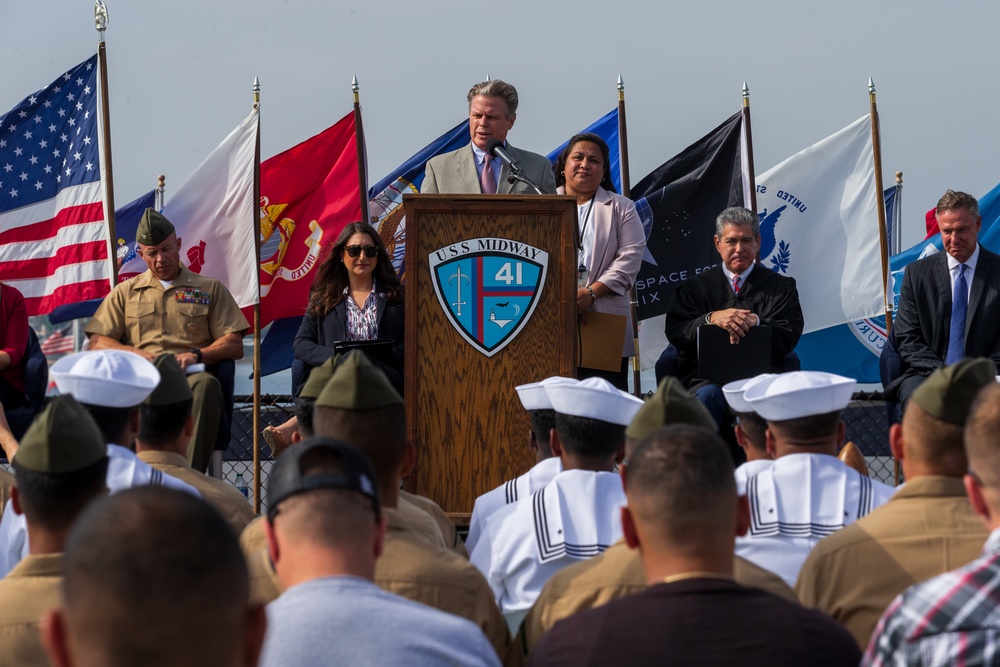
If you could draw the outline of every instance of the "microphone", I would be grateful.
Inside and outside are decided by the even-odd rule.
[[[506,151],[504,147],[503,142],[494,138],[488,141],[485,148],[486,152],[499,159],[507,165],[513,174],[518,174],[520,170],[517,164]]]

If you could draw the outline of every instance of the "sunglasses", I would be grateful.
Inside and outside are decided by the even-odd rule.
[[[364,246],[358,245],[350,245],[345,247],[347,254],[352,258],[359,258],[363,250],[366,258],[375,258],[378,252],[378,247],[374,244],[369,244]]]

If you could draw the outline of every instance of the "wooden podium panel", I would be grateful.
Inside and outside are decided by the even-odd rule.
[[[513,387],[557,375],[574,377],[577,339],[576,290],[575,199],[564,196],[405,195],[406,237],[405,272],[406,290],[405,393],[408,439],[417,446],[417,464],[407,488],[439,503],[458,523],[467,523],[477,496],[528,470],[534,463],[534,453],[527,448],[529,421]],[[529,245],[548,253],[548,265],[535,308],[519,333],[489,357],[460,333],[435,291],[430,256],[445,248],[486,239],[504,239]]]

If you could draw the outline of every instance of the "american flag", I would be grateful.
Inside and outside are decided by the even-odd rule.
[[[97,55],[68,71],[0,117],[0,279],[18,288],[24,296],[29,315],[45,314],[60,305],[103,296],[109,292],[108,236],[104,213],[98,130]]]
[[[70,334],[71,327],[67,326],[54,332],[42,341],[40,346],[43,353],[47,356],[74,352],[75,348],[75,341],[73,335]]]

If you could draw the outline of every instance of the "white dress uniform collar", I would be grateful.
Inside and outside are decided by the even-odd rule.
[[[750,507],[750,529],[745,536],[737,538],[736,553],[779,575],[790,585],[794,584],[806,556],[819,540],[862,517],[889,500],[894,492],[893,488],[862,475],[833,456],[822,454],[792,454],[778,458],[770,467],[747,479],[746,492]]]
[[[518,500],[529,496],[550,482],[563,469],[560,457],[550,457],[538,463],[525,473],[504,483],[476,499],[470,521],[469,531],[465,544],[469,554],[473,551],[484,529],[486,520],[498,510]]]
[[[537,598],[548,579],[562,568],[577,561],[596,555],[621,538],[620,508],[626,501],[620,478],[616,473],[570,470],[561,472],[539,491],[497,511],[487,519],[482,535],[471,554],[471,562],[485,575],[510,628],[516,629],[525,614]]]
[[[742,464],[734,471],[734,475],[737,486],[738,495],[746,495],[746,483],[749,478],[754,476],[766,469],[770,468],[774,461],[773,459],[757,459],[759,460],[748,461]]]

